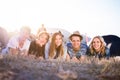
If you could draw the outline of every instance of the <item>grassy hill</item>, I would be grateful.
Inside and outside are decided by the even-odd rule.
[[[3,55],[5,56],[0,55],[0,80],[119,80],[120,78],[120,60],[116,58],[110,58],[110,60],[104,60],[106,59],[99,60],[95,58],[88,58],[83,62],[70,62],[54,60],[44,60],[36,59],[30,56],[12,55]]]

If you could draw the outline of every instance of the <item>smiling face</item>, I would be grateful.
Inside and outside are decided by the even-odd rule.
[[[49,38],[48,34],[44,33],[42,33],[39,37],[39,43],[41,46],[46,44]]]
[[[74,50],[79,50],[80,48],[81,40],[79,36],[72,36],[71,40],[72,46]]]
[[[62,36],[60,35],[56,35],[55,40],[55,44],[57,47],[61,45],[63,40],[62,41]]]
[[[101,47],[101,43],[102,44],[100,40],[101,39],[95,38],[94,37],[92,44],[93,48],[97,51],[99,51]]]

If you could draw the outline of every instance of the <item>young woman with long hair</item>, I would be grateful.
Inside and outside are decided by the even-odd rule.
[[[89,46],[88,56],[89,55],[91,55],[99,58],[100,59],[104,57],[106,57],[108,59],[110,56],[110,52],[109,48],[106,47],[106,44],[104,40],[101,36],[95,36],[92,40]]]
[[[62,59],[60,60],[64,59],[65,60],[67,52],[67,50],[64,45],[63,36],[61,32],[57,32],[53,34],[51,40],[49,54],[49,58],[52,59]]]

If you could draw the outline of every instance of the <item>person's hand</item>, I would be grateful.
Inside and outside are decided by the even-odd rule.
[[[75,57],[74,56],[71,60],[71,61],[78,62],[80,62],[78,61],[80,60]]]
[[[35,55],[29,54],[31,55],[28,55],[30,58],[35,59]]]
[[[87,58],[85,55],[82,55],[79,59],[79,61],[84,62],[88,59]]]
[[[66,56],[66,61],[70,61],[70,55],[69,57],[68,52]]]
[[[22,50],[24,51],[20,51],[19,54],[23,56],[27,56],[28,54],[27,50]]]
[[[43,57],[39,57],[40,61],[41,60],[45,59]]]
[[[17,55],[19,51],[17,50],[19,49],[9,48],[9,53],[15,55],[16,53]]]

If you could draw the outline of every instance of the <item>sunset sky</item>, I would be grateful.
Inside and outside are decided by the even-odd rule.
[[[73,31],[78,30],[79,30],[81,34],[86,34],[91,37],[95,36],[96,35],[106,35],[111,34],[116,35],[120,37],[120,0],[1,0],[0,3],[0,26],[6,28],[8,32],[9,31],[19,30],[19,28],[25,25],[29,26],[32,28],[32,32],[34,32],[35,33],[40,26],[41,28],[41,24],[44,24],[46,28],[47,27],[51,27],[54,28],[54,27],[58,28],[62,28],[67,30],[72,33]]]

